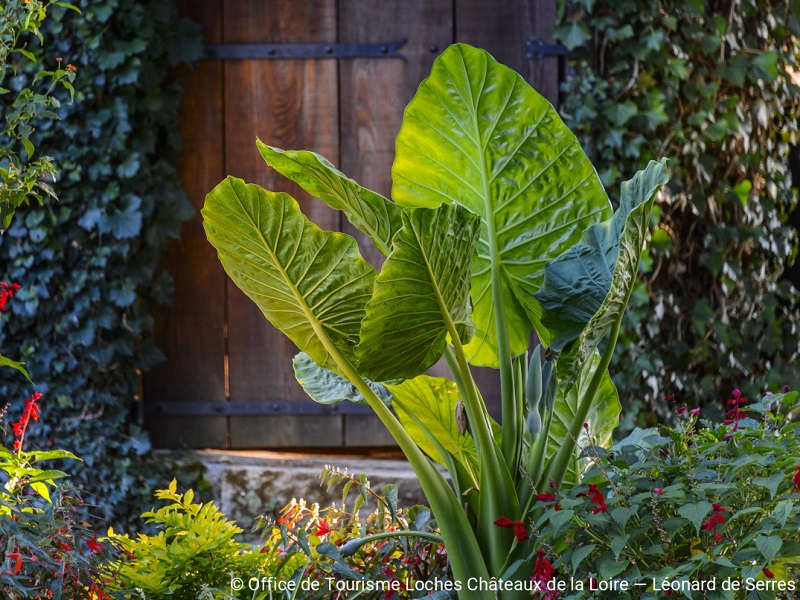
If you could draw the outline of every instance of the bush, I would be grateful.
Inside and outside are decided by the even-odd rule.
[[[730,393],[729,381],[739,381],[750,395],[794,382],[800,319],[797,290],[779,276],[796,259],[797,233],[786,221],[796,203],[787,167],[790,143],[797,144],[800,115],[800,82],[796,66],[800,50],[800,4],[795,0],[780,3],[677,0],[665,11],[660,4],[638,0],[608,1],[570,0],[556,31],[568,47],[587,46],[591,59],[576,60],[574,75],[563,86],[565,120],[583,141],[606,186],[652,157],[670,156],[670,194],[655,213],[652,240],[615,360],[615,381],[622,395],[639,404],[667,418],[668,413],[659,402],[661,385],[692,403],[704,400],[715,406],[715,393]]]
[[[170,299],[171,280],[168,275],[156,276],[156,264],[168,241],[177,237],[181,220],[192,214],[176,172],[179,143],[176,120],[180,91],[170,73],[179,63],[199,55],[199,36],[195,28],[179,18],[171,2],[122,0],[77,1],[81,13],[52,5],[40,30],[45,43],[27,46],[36,63],[20,63],[13,85],[23,85],[41,66],[50,70],[63,63],[75,66],[75,95],[73,104],[61,103],[56,120],[45,121],[29,138],[39,152],[52,156],[61,176],[56,186],[60,202],[51,206],[26,209],[0,239],[0,279],[22,283],[0,335],[3,353],[25,362],[32,380],[53,403],[40,431],[43,446],[80,448],[84,461],[74,474],[76,484],[97,499],[101,518],[117,524],[136,521],[155,484],[164,485],[171,477],[163,460],[149,460],[149,438],[128,420],[130,406],[140,389],[140,373],[163,357],[152,343],[152,304]],[[27,381],[19,377],[0,380],[0,397],[25,398]],[[5,118],[11,109],[6,96],[0,96],[0,113]]]
[[[417,598],[428,593],[423,589],[429,582],[445,580],[446,556],[427,507],[414,507],[406,511],[398,508],[395,486],[385,486],[381,495],[372,491],[364,475],[357,479],[329,468],[322,475],[329,485],[344,483],[342,506],[322,508],[296,499],[283,509],[278,522],[262,516],[256,529],[261,535],[260,541],[251,545],[236,540],[242,531],[211,503],[195,503],[192,490],[179,495],[174,479],[168,489],[156,491],[156,497],[168,504],[141,516],[158,528],[157,536],[138,535],[135,539],[109,531],[109,537],[124,550],[120,561],[111,569],[114,582],[111,586],[119,598],[140,597],[154,600],[167,597],[176,600],[307,598],[327,599],[334,598]],[[356,513],[369,496],[377,502],[379,508],[364,519]],[[358,490],[352,513],[345,510],[348,492],[354,485]],[[421,589],[414,592],[405,588],[410,580]]]
[[[575,590],[567,597],[582,598],[613,580],[627,582],[627,592],[617,590],[613,598],[661,598],[664,592],[696,598],[757,598],[795,597],[800,564],[800,422],[791,420],[791,412],[800,409],[797,392],[769,395],[750,405],[737,389],[728,402],[728,417],[722,426],[698,419],[697,411],[670,401],[679,423],[675,429],[638,429],[607,451],[591,446],[585,452],[592,464],[582,483],[566,493],[542,494],[539,498],[540,515],[535,526],[540,564],[550,564],[550,577],[584,582],[584,590]]]
[[[66,459],[78,459],[72,453],[61,450],[25,451],[24,444],[28,427],[39,418],[41,395],[37,393],[25,400],[25,408],[20,418],[12,426],[15,439],[13,450],[0,446],[0,530],[0,590],[5,598],[12,600],[27,598],[57,600],[84,597],[93,599],[106,598],[101,571],[108,566],[115,549],[91,531],[86,522],[87,512],[77,489],[62,480],[67,473],[51,468],[42,469],[40,463]]]
[[[0,9],[0,95],[4,96],[2,103],[5,107],[4,121],[0,126],[0,233],[8,227],[17,208],[31,199],[42,201],[42,196],[56,197],[48,182],[57,174],[51,156],[40,156],[31,140],[32,135],[41,121],[57,117],[52,111],[61,106],[58,92],[66,90],[72,97],[75,66],[57,61],[52,71],[42,68],[29,46],[34,42],[43,40],[40,29],[48,10],[56,2],[34,3],[22,0],[8,0]],[[28,71],[27,77],[19,72],[19,63],[24,64]]]

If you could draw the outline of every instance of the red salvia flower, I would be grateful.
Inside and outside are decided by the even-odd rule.
[[[546,554],[545,550],[540,548],[537,552],[537,559],[534,568],[534,572],[531,581],[539,584],[537,589],[547,590],[547,584],[557,576],[558,572],[549,561],[545,558]],[[554,600],[555,594],[546,591],[543,600]]]
[[[6,305],[7,301],[13,297],[14,293],[20,289],[20,285],[16,283],[8,284],[5,282],[0,282],[0,312],[4,312]]]
[[[36,403],[43,395],[36,391],[32,396],[26,399],[23,413],[19,420],[11,425],[17,438],[14,442],[14,452],[20,451],[23,443],[26,430],[31,418],[35,421],[39,419],[40,413],[40,408]]]
[[[499,517],[494,523],[495,526],[506,528],[513,528],[515,536],[518,542],[522,542],[528,539],[528,534],[525,525],[522,521],[513,521],[506,517]]]
[[[792,481],[795,487],[795,492],[796,490],[799,494],[800,492],[800,466],[796,466],[795,468],[796,470],[794,475],[792,479]]]
[[[525,542],[528,538],[528,534],[524,523],[520,521],[516,521],[514,524],[514,534],[518,542]]]
[[[704,522],[701,528],[706,531],[712,532],[713,538],[715,543],[719,543],[722,539],[722,535],[716,532],[717,525],[723,525],[725,522],[725,518],[721,513],[726,512],[726,509],[717,503],[712,503],[713,514]]]
[[[768,567],[764,567],[762,570],[765,576],[766,577],[770,579],[774,578],[774,574]]]
[[[494,525],[500,527],[505,528],[509,528],[513,527],[514,522],[510,519],[506,517],[501,517],[494,521]]]
[[[548,502],[552,502],[556,500],[555,496],[552,494],[548,492],[544,493],[538,494],[536,496],[536,500],[539,501]],[[800,467],[797,468],[800,469]]]

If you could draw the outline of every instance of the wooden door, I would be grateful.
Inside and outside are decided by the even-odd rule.
[[[182,76],[185,92],[179,127],[184,140],[183,185],[199,214],[183,226],[182,239],[171,246],[164,265],[176,278],[175,302],[156,316],[157,341],[169,359],[146,375],[144,390],[146,423],[156,447],[347,449],[392,446],[393,441],[366,407],[348,404],[325,408],[308,400],[294,378],[290,362],[297,349],[265,320],[259,309],[228,280],[205,237],[199,213],[207,193],[228,174],[295,196],[305,214],[323,228],[345,231],[360,240],[360,235],[340,215],[267,168],[255,146],[255,139],[286,149],[310,149],[323,155],[356,181],[389,197],[391,188],[390,170],[403,110],[440,52],[456,40],[482,47],[523,75],[539,92],[555,102],[558,83],[558,59],[527,57],[526,40],[551,40],[556,0],[408,0],[388,2],[365,0],[178,0],[183,14],[199,21],[207,44],[370,43],[407,40],[400,51],[405,58],[207,59]],[[499,412],[498,400],[490,395],[486,398],[492,412]],[[378,264],[379,254],[366,252],[367,259]],[[478,378],[491,382],[494,373],[481,373]]]

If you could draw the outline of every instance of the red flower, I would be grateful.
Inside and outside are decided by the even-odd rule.
[[[534,568],[534,572],[531,581],[539,584],[537,589],[541,590],[545,590],[548,583],[555,578],[558,573],[551,563],[545,558],[546,554],[545,550],[540,548],[537,552],[537,559]],[[555,596],[548,593],[544,598],[544,600],[548,600],[555,597]]]
[[[764,567],[762,570],[765,576],[770,579],[774,578],[774,574],[768,567]]]
[[[15,575],[19,573],[22,564],[22,560],[21,556],[19,552],[14,552],[6,555],[7,559],[14,559],[15,561],[14,566],[12,570],[6,570],[5,572],[10,575]]]
[[[495,526],[506,528],[513,528],[515,537],[517,538],[518,542],[522,542],[528,539],[528,534],[525,525],[522,521],[513,521],[506,517],[499,517],[494,523]]]
[[[518,542],[522,542],[528,539],[528,534],[524,523],[520,521],[516,521],[514,524],[514,534]]]
[[[663,494],[663,489],[661,488],[653,488],[653,490],[652,490],[654,494],[661,495]]]
[[[720,542],[722,538],[721,534],[717,533],[717,525],[721,525],[725,523],[725,518],[721,513],[727,510],[718,503],[712,503],[712,508],[714,512],[703,524],[701,528],[706,531],[712,532],[715,543]]]
[[[694,416],[698,416],[700,414],[700,410],[699,407],[690,410],[689,413]]]
[[[103,547],[102,543],[97,541],[97,534],[95,534],[93,538],[85,540],[90,552],[90,554],[94,553],[98,553],[102,551]]]
[[[320,519],[318,519],[316,525],[316,530],[315,534],[318,538],[328,534],[332,530],[330,530],[328,522]]]
[[[20,289],[20,285],[16,283],[8,284],[4,282],[0,282],[0,312],[3,312],[5,309],[6,302],[13,297],[14,293]]]
[[[506,528],[510,528],[513,527],[514,522],[510,519],[506,517],[499,517],[494,523],[495,526]]]
[[[23,443],[26,430],[29,423],[30,419],[38,420],[40,415],[40,408],[36,403],[43,395],[36,391],[33,395],[25,400],[25,407],[22,415],[18,421],[12,424],[13,431],[17,438],[14,442],[14,451],[19,451]]]
[[[796,471],[792,479],[792,481],[795,487],[795,492],[796,490],[799,494],[800,492],[800,466],[795,466]]]
[[[547,493],[543,493],[539,494],[536,495],[536,499],[537,501],[548,502],[552,502],[556,500],[555,496],[548,492]],[[799,473],[800,471],[800,467],[798,467]]]
[[[588,496],[591,502],[597,506],[592,509],[592,514],[597,514],[601,512],[607,512],[607,506],[603,494],[595,484],[588,484],[588,492],[580,494],[578,495],[584,495]]]

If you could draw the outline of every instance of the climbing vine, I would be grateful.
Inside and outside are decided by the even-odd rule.
[[[797,255],[797,231],[786,223],[798,200],[791,187],[787,159],[791,144],[797,144],[800,112],[800,3],[796,0],[676,0],[652,2],[637,0],[571,0],[560,3],[557,34],[563,44],[583,54],[570,65],[571,75],[562,88],[563,112],[571,128],[582,138],[607,187],[653,158],[670,156],[671,182],[654,215],[652,241],[631,306],[614,368],[621,394],[663,416],[669,409],[660,402],[661,395],[673,392],[692,404],[743,385],[750,392],[798,383],[793,361],[798,357],[798,291],[780,277]]]

